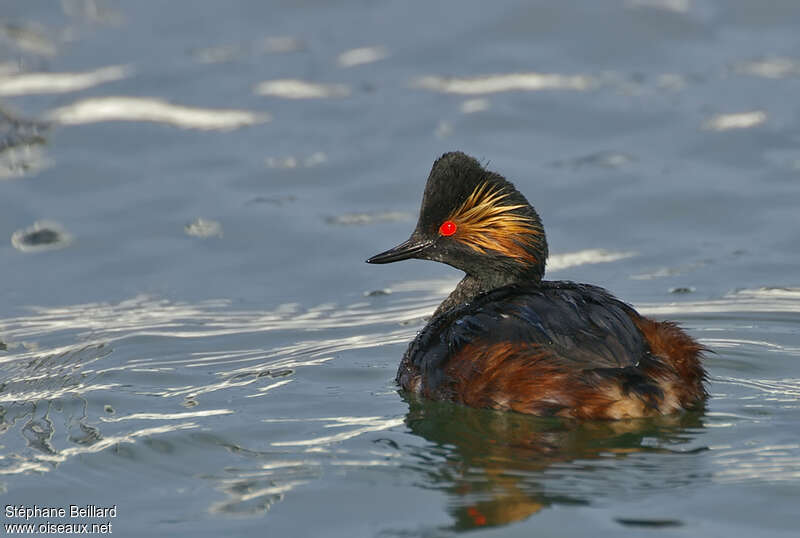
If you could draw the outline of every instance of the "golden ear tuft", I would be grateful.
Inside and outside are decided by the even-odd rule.
[[[485,182],[478,185],[462,205],[447,218],[459,226],[454,238],[483,254],[489,249],[499,252],[506,256],[522,261],[532,263],[536,261],[524,246],[530,242],[530,236],[538,236],[542,233],[539,225],[526,216],[514,212],[514,210],[526,207],[522,204],[503,204],[509,194],[502,191],[501,187]]]

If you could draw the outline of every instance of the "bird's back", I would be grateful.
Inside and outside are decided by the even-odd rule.
[[[648,320],[601,288],[568,282],[544,282],[531,286],[507,286],[479,296],[472,301],[435,316],[411,344],[398,370],[398,381],[402,387],[432,398],[457,401],[472,406],[508,409],[540,415],[555,415],[586,418],[620,418],[668,412],[688,406],[703,396],[702,371],[681,372],[681,361],[698,365],[699,346],[677,327]],[[687,374],[697,379],[686,380]]]

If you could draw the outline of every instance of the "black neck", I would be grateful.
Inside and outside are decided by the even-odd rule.
[[[474,299],[477,295],[505,286],[521,282],[517,278],[509,277],[505,278],[498,274],[489,275],[485,275],[478,277],[467,274],[450,294],[439,306],[433,314],[434,317],[455,307],[469,302]],[[529,280],[525,282],[530,284],[535,281]]]

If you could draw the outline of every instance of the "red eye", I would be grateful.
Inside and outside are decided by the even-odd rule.
[[[443,223],[442,224],[439,229],[439,233],[443,236],[450,236],[456,233],[457,229],[457,225],[453,222],[448,220]]]

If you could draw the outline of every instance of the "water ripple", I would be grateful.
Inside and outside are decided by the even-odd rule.
[[[568,75],[530,72],[532,73],[518,73],[489,75],[477,77],[461,78],[454,78],[438,76],[427,76],[419,78],[413,83],[414,87],[445,93],[464,95],[478,95],[512,91],[572,90],[583,91],[593,88],[597,82],[594,78],[586,75]]]
[[[92,303],[62,307],[34,307],[29,314],[0,321],[0,333],[9,348],[2,358],[3,382],[0,399],[4,406],[2,425],[8,452],[0,460],[1,474],[43,472],[73,456],[102,450],[114,443],[133,443],[136,439],[202,427],[210,420],[232,421],[237,414],[226,402],[235,397],[244,406],[249,398],[268,397],[299,381],[293,373],[299,368],[315,368],[331,362],[338,354],[407,342],[454,282],[443,280],[397,282],[390,296],[359,301],[341,307],[328,302],[307,309],[291,303],[272,309],[233,309],[230,300],[216,300],[188,303],[141,296],[116,304]],[[362,468],[392,466],[385,451],[375,455],[332,448],[370,434],[412,424],[424,437],[439,438],[423,423],[392,415],[291,418],[279,415],[261,419],[264,424],[309,423],[302,433],[268,441],[272,449],[307,454],[339,454],[328,464]],[[788,410],[800,402],[800,380],[746,378],[720,370],[715,375],[717,415],[709,414],[707,426],[723,431],[745,420],[757,425],[760,411],[746,406],[776,402]],[[213,507],[217,511],[263,510],[296,487],[314,480],[324,461],[320,459],[278,469],[252,469],[216,479],[229,498]],[[786,312],[795,317],[800,303],[800,288],[763,288],[736,291],[718,299],[642,305],[645,314],[716,315],[732,312]],[[591,472],[576,475],[571,456],[563,464],[551,444],[556,439],[569,440],[569,434],[530,433],[538,442],[531,448],[553,456],[547,467],[548,491],[569,491],[578,498],[573,481],[577,475],[585,488],[600,488],[606,456],[627,455],[625,443],[592,454]],[[789,474],[796,472],[796,453],[783,456],[764,451],[762,464],[742,455],[742,462],[715,473],[715,480],[774,480],[783,468]],[[741,348],[749,355],[771,350],[796,355],[798,350],[765,337],[735,337],[720,333],[703,341],[721,350]],[[620,259],[633,254],[596,250],[554,256],[553,266],[562,267]],[[135,338],[160,338],[173,351],[154,357],[137,355],[117,358],[111,347],[130,351]],[[243,335],[274,333],[285,341],[264,347],[241,346]],[[118,416],[107,408],[104,414],[97,395],[114,394],[114,406],[122,410],[129,404],[124,398],[135,398],[133,410]],[[184,411],[143,407],[135,403],[151,397],[180,400],[167,405],[194,408]],[[507,492],[510,483],[524,485],[526,480],[506,478],[515,472],[513,465],[488,484]],[[68,436],[54,435],[59,426],[50,409],[63,409]],[[138,421],[175,422],[156,428],[123,430]],[[525,514],[541,505],[539,497],[524,494]],[[502,465],[507,452],[495,450],[486,467]],[[632,452],[664,449],[647,445],[646,435]],[[507,435],[502,419],[491,423],[498,436]],[[728,463],[736,454],[722,451],[719,460]],[[470,484],[484,484],[486,477],[463,479]],[[262,457],[261,465],[275,463],[275,455]],[[460,508],[473,507],[471,497],[464,497]],[[199,407],[199,397],[208,397],[209,408]],[[200,342],[218,348],[196,350]],[[723,395],[725,385],[739,392]],[[70,444],[58,446],[64,436]],[[522,468],[520,477],[533,471]],[[357,329],[340,334],[338,329]],[[460,450],[470,451],[468,442]],[[7,435],[16,429],[18,437]]]
[[[297,38],[289,36],[276,36],[261,39],[248,43],[226,44],[196,49],[189,52],[198,63],[209,64],[223,63],[237,60],[249,55],[289,53],[306,49],[303,41]]]
[[[27,228],[15,231],[11,237],[11,243],[14,248],[23,252],[38,252],[63,248],[69,245],[73,239],[71,235],[58,223],[50,221],[37,221],[31,226]]]
[[[293,422],[327,422],[324,428],[332,428],[358,426],[349,430],[331,435],[317,437],[306,439],[289,441],[273,442],[272,446],[291,446],[318,447],[334,443],[338,443],[368,433],[390,429],[404,424],[404,418],[374,417],[339,417],[302,419],[282,418],[263,419],[262,422],[270,423]]]
[[[715,383],[728,384],[755,390],[771,396],[771,398],[760,398],[764,401],[773,400],[784,402],[794,402],[800,408],[800,379],[782,379],[778,380],[764,379],[748,379],[724,376],[715,377]]]
[[[714,473],[713,478],[715,482],[724,483],[749,482],[755,481],[762,482],[794,482],[800,479],[800,444],[783,444],[744,448],[724,449],[715,452],[714,463],[722,468]]]
[[[350,94],[350,90],[346,85],[340,84],[330,84],[316,83],[295,79],[280,79],[278,80],[271,80],[262,82],[256,86],[254,91],[258,95],[291,99],[307,99],[336,98],[345,97]]]
[[[264,112],[253,112],[245,110],[200,108],[173,104],[157,98],[141,97],[109,96],[85,99],[50,111],[47,115],[47,119],[63,125],[70,125],[114,121],[128,121],[161,123],[187,129],[228,131],[242,127],[270,121],[270,115]]]
[[[161,426],[136,430],[123,435],[107,437],[99,440],[95,443],[87,446],[76,446],[67,448],[53,454],[36,453],[31,460],[23,461],[17,461],[15,465],[7,467],[0,467],[0,474],[14,474],[31,471],[46,472],[52,469],[51,464],[62,463],[73,457],[80,455],[99,452],[120,444],[134,443],[137,439],[170,432],[197,428],[198,424],[191,422]],[[43,465],[47,462],[51,465]]]
[[[651,303],[645,303],[638,306],[644,314],[664,316],[672,315],[703,314],[783,312],[796,314],[800,312],[800,288],[770,288],[766,287],[757,289],[745,289],[732,292],[721,298],[704,301],[691,301],[655,304]]]
[[[100,417],[100,421],[105,422],[118,422],[130,420],[179,420],[189,418],[196,418],[212,416],[227,415],[235,412],[229,409],[213,409],[202,411],[174,413],[135,413],[119,417]]]
[[[782,57],[774,57],[738,63],[735,67],[735,73],[771,79],[781,79],[800,75],[800,63],[797,59]]]
[[[767,119],[767,114],[763,111],[758,110],[738,113],[720,114],[713,116],[704,122],[703,128],[714,131],[723,131],[739,129],[744,129],[756,127],[765,123]]]
[[[342,67],[352,67],[369,63],[373,63],[386,58],[388,54],[385,48],[378,46],[372,47],[364,47],[347,50],[339,55],[337,59],[338,64]]]
[[[174,302],[143,295],[115,304],[103,303],[90,303],[65,307],[33,307],[34,315],[0,320],[0,331],[8,342],[18,341],[51,335],[65,331],[75,331],[80,338],[89,338],[93,341],[110,342],[138,336],[157,336],[179,338],[196,338],[287,330],[310,330],[309,322],[314,321],[313,330],[400,323],[430,315],[438,298],[399,300],[385,307],[376,307],[365,301],[335,308],[333,304],[325,304],[305,310],[294,304],[286,304],[272,310],[235,310],[230,308],[231,302],[226,300],[212,300],[195,303]]]
[[[0,75],[0,96],[15,96],[35,94],[66,93],[83,90],[104,83],[120,80],[131,76],[133,70],[130,66],[122,65],[116,65],[97,69],[92,71],[77,73],[22,73],[4,76]]]
[[[38,24],[23,24],[5,23],[0,25],[0,38],[9,41],[17,48],[22,51],[42,56],[54,56],[58,51],[57,45],[52,39],[52,32]]]
[[[648,8],[681,14],[688,13],[691,7],[691,0],[626,0],[625,3],[626,7],[633,8]]]

